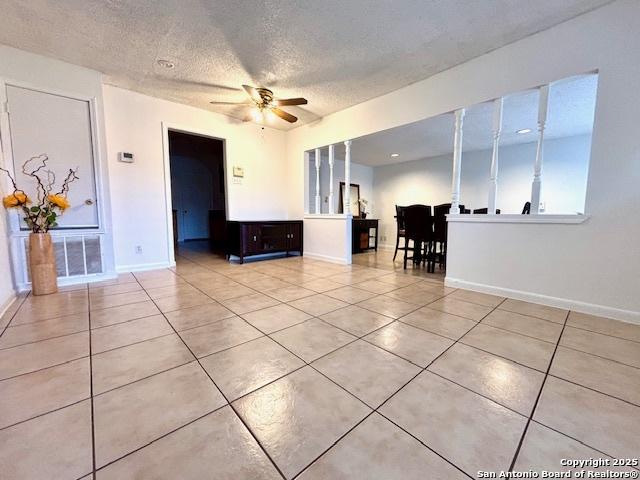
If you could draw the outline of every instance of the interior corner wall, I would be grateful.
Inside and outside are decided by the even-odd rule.
[[[108,159],[111,181],[111,190],[114,230],[114,246],[117,268],[122,271],[168,266],[171,262],[169,244],[173,239],[169,238],[165,205],[165,180],[162,122],[181,130],[202,133],[225,140],[225,169],[227,193],[227,218],[231,220],[286,219],[288,214],[286,174],[286,165],[282,158],[285,150],[285,132],[251,123],[244,123],[226,116],[204,110],[151,97],[105,84],[104,95]],[[118,152],[130,152],[134,154],[134,163],[122,163],[117,160]],[[240,183],[234,183],[232,172],[234,166],[243,167],[244,175]],[[136,246],[142,247],[142,253],[136,253]]]
[[[640,264],[640,216],[635,214],[640,204],[640,136],[632,134],[640,107],[640,55],[637,26],[640,22],[640,3],[636,0],[619,0],[401,89],[327,116],[312,124],[299,127],[287,133],[287,157],[289,177],[289,216],[301,215],[305,200],[303,151],[410,123],[581,73],[599,71],[599,80],[585,210],[590,219],[579,225],[536,224],[524,226],[517,224],[458,223],[450,230],[448,278],[465,281],[467,285],[484,286],[496,292],[518,292],[534,301],[560,299],[573,308],[640,322],[640,291],[637,283]]]

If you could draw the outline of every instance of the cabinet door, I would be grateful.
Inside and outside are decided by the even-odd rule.
[[[251,254],[260,253],[261,249],[261,240],[260,236],[261,232],[259,225],[250,224],[242,226],[243,238],[243,253],[246,255]]]
[[[288,233],[287,228],[287,224],[268,224],[266,223],[261,225],[261,247],[264,252],[277,251],[286,251],[288,243],[287,240]]]
[[[302,225],[298,223],[288,224],[288,250],[297,251],[301,250],[302,244]]]

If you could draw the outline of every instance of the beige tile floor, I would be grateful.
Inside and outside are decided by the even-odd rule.
[[[0,321],[0,478],[5,479],[328,479],[476,479],[478,471],[527,470],[567,471],[560,459],[638,457],[640,445],[640,326],[443,286],[442,272],[428,275],[420,270],[402,271],[385,254],[357,256],[351,267],[294,257],[235,265],[201,250],[182,250],[176,269],[125,274],[112,281],[74,287],[46,297],[24,296]]]

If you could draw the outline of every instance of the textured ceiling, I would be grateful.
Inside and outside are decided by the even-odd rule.
[[[245,101],[247,96],[238,88],[244,83],[272,88],[278,97],[304,96],[310,101],[307,107],[286,107],[290,112],[300,117],[299,125],[399,88],[610,2],[606,0],[347,0],[266,0],[260,1],[154,0],[2,0],[0,7],[0,43],[46,55],[103,72],[108,83],[158,97],[239,117],[245,114],[240,107],[210,106],[208,101]],[[169,70],[157,65],[159,58],[175,62],[175,69]],[[279,119],[272,124],[278,128],[292,128]]]
[[[399,163],[453,153],[454,117],[452,112],[354,139],[352,146],[352,162],[374,166]],[[548,115],[544,138],[551,139],[592,133],[597,91],[597,74],[589,74],[569,78],[553,83],[550,89]],[[504,99],[502,131],[500,142],[501,146],[533,142],[537,141],[537,116],[539,95],[537,89],[511,94]],[[463,125],[463,152],[492,149],[492,131],[493,101],[467,107]],[[335,152],[336,158],[344,159],[344,144],[337,144]],[[517,134],[516,130],[531,128],[531,133]],[[322,151],[323,158],[328,155],[328,148]],[[391,157],[391,153],[398,153],[399,157]]]

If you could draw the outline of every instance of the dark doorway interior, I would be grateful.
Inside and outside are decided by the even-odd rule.
[[[212,250],[225,250],[226,204],[224,164],[224,141],[192,134],[173,131],[169,131],[169,146],[172,200],[174,223],[174,240],[176,244],[198,240],[208,240]]]

